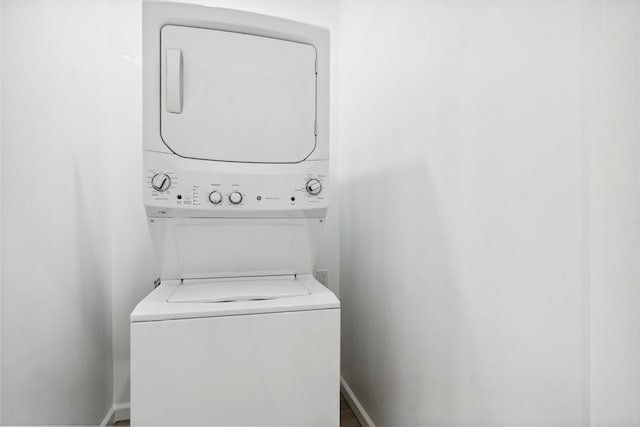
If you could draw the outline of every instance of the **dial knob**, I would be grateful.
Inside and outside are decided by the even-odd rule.
[[[312,178],[307,181],[306,186],[306,190],[309,194],[314,195],[315,195],[319,194],[322,190],[322,185],[320,181],[318,179]]]
[[[171,185],[171,178],[167,174],[163,173],[158,173],[152,177],[151,183],[153,188],[157,191],[161,192],[165,191],[169,189]]]
[[[223,197],[221,193],[217,191],[214,191],[209,194],[209,199],[212,204],[216,205],[222,202]]]
[[[241,203],[243,199],[242,193],[235,191],[229,195],[229,202],[236,205]]]

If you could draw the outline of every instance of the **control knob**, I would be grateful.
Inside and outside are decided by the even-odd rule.
[[[218,191],[214,191],[209,194],[209,200],[212,204],[216,205],[222,202],[223,197],[221,193]]]
[[[161,192],[163,192],[169,189],[171,185],[171,178],[165,173],[158,173],[152,177],[151,183],[154,190]]]
[[[314,195],[318,195],[322,190],[322,186],[321,182],[317,179],[315,178],[311,178],[313,179],[309,179],[306,183],[306,190],[309,194]]]
[[[242,202],[243,198],[242,194],[240,192],[234,191],[229,196],[229,202],[235,205],[239,204]]]

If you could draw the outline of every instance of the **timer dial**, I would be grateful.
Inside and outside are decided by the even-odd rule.
[[[322,186],[321,182],[317,179],[316,178],[312,178],[307,181],[305,187],[307,192],[312,195],[318,195],[322,190]]]
[[[169,189],[171,185],[171,178],[167,174],[163,173],[158,173],[152,177],[151,183],[154,190],[161,192],[163,192]]]
[[[212,204],[216,205],[222,202],[223,198],[222,194],[218,191],[214,191],[209,194],[209,200]]]
[[[229,195],[229,202],[236,205],[241,203],[243,199],[242,193],[235,191]]]

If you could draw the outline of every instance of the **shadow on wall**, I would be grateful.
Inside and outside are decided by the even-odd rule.
[[[83,342],[88,358],[94,360],[94,367],[86,366],[81,376],[82,381],[98,385],[98,396],[91,397],[92,401],[104,402],[103,408],[99,408],[93,419],[100,419],[112,405],[113,369],[111,345],[112,337],[111,323],[110,240],[109,216],[105,206],[100,207],[96,200],[88,200],[87,195],[91,198],[100,198],[105,191],[96,191],[95,186],[87,185],[79,166],[87,161],[80,160],[74,152],[73,170],[74,174],[74,186],[76,229],[76,242],[78,250],[77,279],[80,305],[78,314],[85,331]],[[94,171],[85,171],[85,175],[94,173]],[[98,184],[105,186],[105,181]]]
[[[450,424],[461,405],[466,405],[456,387],[456,378],[463,374],[458,370],[460,354],[464,352],[465,359],[472,358],[473,345],[461,346],[461,340],[456,338],[464,326],[468,337],[471,321],[465,318],[450,250],[446,234],[447,226],[428,165],[417,158],[399,162],[391,162],[395,166],[382,170],[371,170],[341,183],[343,194],[350,199],[341,206],[369,206],[366,215],[355,215],[343,207],[341,242],[341,276],[343,372],[348,374],[345,379],[365,407],[373,410],[370,415],[377,425],[397,425],[419,421],[431,424]],[[483,402],[476,399],[473,406],[482,411]],[[414,396],[399,402],[398,396]],[[388,349],[384,351],[367,351],[370,349]]]

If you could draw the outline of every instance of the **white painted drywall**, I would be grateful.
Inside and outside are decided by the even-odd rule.
[[[343,375],[377,426],[639,425],[640,392],[640,264],[640,256],[639,19],[638,2],[600,2],[388,1],[340,0],[341,297],[343,306]]]
[[[111,162],[118,166],[118,173],[113,177],[108,190],[114,202],[111,207],[111,244],[113,359],[113,404],[129,403],[129,314],[138,302],[153,289],[153,281],[158,277],[142,201],[141,171],[142,163],[142,137],[141,120],[142,116],[141,11],[141,1],[112,1],[109,6],[110,42],[108,60],[108,67],[113,89],[108,105],[112,123],[109,132]]]
[[[3,1],[0,25],[2,62],[1,89],[2,154],[1,159],[2,297],[2,393],[2,425],[27,424],[97,425],[112,405],[112,378],[109,222],[109,176],[120,171],[105,161],[109,141],[106,136],[108,125],[104,100],[108,95],[108,78],[105,67],[105,45],[107,41],[106,1],[60,1]]]
[[[638,106],[638,3],[632,2],[448,2],[335,0],[229,0],[204,3],[260,12],[326,26],[332,30],[332,168],[334,195],[319,267],[329,268],[331,288],[338,290],[338,229],[342,235],[343,375],[378,426],[542,423],[639,424],[640,391],[640,312],[634,307],[639,298],[640,220]],[[141,126],[140,1],[55,1],[2,1],[1,22],[1,225],[2,423],[96,423],[113,403],[128,402],[129,355],[128,313],[149,290],[156,273],[141,200]],[[341,102],[337,105],[339,49]]]
[[[3,104],[1,100],[3,99],[2,94],[2,71],[3,67],[2,52],[2,31],[0,26],[0,425],[2,422],[2,352],[3,354],[2,345],[2,268],[2,196],[2,177],[3,173],[2,160],[2,114]],[[3,18],[3,12],[4,6],[2,1],[0,1],[0,25],[1,25]]]
[[[108,109],[112,124],[108,130],[111,151],[109,155],[118,172],[110,178],[110,191],[113,202],[111,213],[112,242],[111,249],[113,292],[113,351],[114,377],[113,400],[116,404],[127,403],[129,399],[129,314],[140,299],[153,289],[153,280],[158,276],[158,270],[154,260],[142,202],[141,82],[141,2],[137,0],[116,0],[110,2],[108,13],[110,29],[109,51],[107,67],[112,84],[109,95]],[[338,0],[214,0],[194,2],[201,4],[245,10],[296,20],[326,27],[332,31],[332,81],[337,82],[337,60]],[[329,287],[337,292],[339,285],[338,263],[339,255],[338,226],[339,196],[334,185],[323,245],[318,262],[318,268],[326,268],[329,272]],[[336,83],[331,90],[332,178],[337,170],[337,128],[338,116]]]

